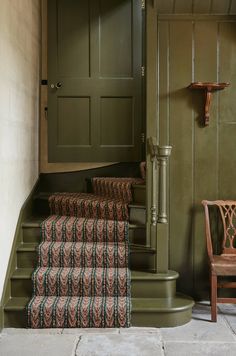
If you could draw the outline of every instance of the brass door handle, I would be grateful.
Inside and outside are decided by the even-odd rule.
[[[52,83],[50,86],[52,89],[60,89],[62,87],[62,83],[60,82],[58,82],[55,84]]]

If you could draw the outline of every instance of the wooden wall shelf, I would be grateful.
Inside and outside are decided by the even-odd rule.
[[[218,90],[222,90],[230,85],[230,83],[223,83],[203,82],[192,82],[188,87],[188,88],[193,89],[197,89],[204,90],[206,95],[205,108],[204,122],[205,126],[209,125],[210,113],[210,106],[213,92]]]

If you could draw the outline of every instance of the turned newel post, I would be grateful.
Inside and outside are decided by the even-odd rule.
[[[169,156],[170,156],[172,147],[170,146],[158,146],[157,158],[159,169],[159,194],[158,211],[158,215],[157,222],[160,223],[167,223],[167,163]]]
[[[151,196],[151,222],[152,226],[156,226],[157,220],[157,193],[158,177],[158,173],[157,166],[158,166],[157,162],[158,148],[157,144],[156,139],[155,137],[150,137],[148,140],[148,144],[150,152],[151,159],[152,165],[152,177]]]

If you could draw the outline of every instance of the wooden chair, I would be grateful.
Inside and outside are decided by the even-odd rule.
[[[217,288],[236,288],[236,282],[229,281],[227,282],[218,282],[218,276],[236,276],[236,201],[226,200],[228,201],[209,201],[203,200],[202,203],[205,210],[205,220],[206,234],[207,250],[209,259],[210,271],[211,298],[211,320],[216,323],[217,319],[217,303],[236,303],[236,298],[217,298]],[[221,230],[220,244],[220,250],[218,254],[216,254],[215,247],[217,243],[213,241],[212,230],[212,225],[210,222],[209,207],[212,206],[218,209],[222,226],[218,225],[217,231]]]

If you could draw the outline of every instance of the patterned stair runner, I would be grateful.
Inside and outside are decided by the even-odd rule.
[[[128,268],[129,256],[128,229],[128,204],[132,199],[132,184],[142,184],[143,180],[127,178],[93,178],[93,190],[95,194],[75,193],[57,193],[50,196],[49,201],[51,215],[41,225],[41,231],[42,241],[38,248],[38,267],[32,275],[34,295],[27,307],[28,321],[29,327],[38,328],[95,327],[99,328],[110,327],[129,327],[131,310],[130,277],[130,272]]]

